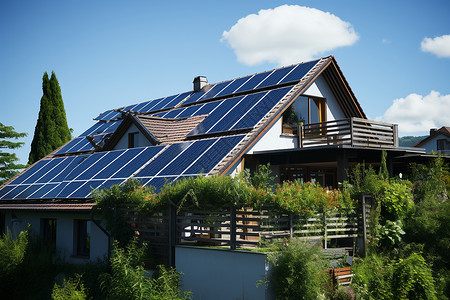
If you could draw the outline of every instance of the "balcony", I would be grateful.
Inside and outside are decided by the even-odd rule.
[[[300,148],[331,145],[348,145],[354,147],[383,148],[394,148],[398,147],[398,129],[396,124],[387,123],[358,118],[349,118],[351,119],[335,120],[326,122],[302,125],[298,125],[298,144]]]

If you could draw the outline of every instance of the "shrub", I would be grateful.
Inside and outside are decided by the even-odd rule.
[[[167,270],[162,265],[158,269],[158,275],[154,278],[150,277],[143,267],[144,255],[145,255],[146,245],[138,246],[137,238],[133,238],[125,248],[120,248],[117,242],[115,243],[111,260],[111,273],[101,275],[101,285],[108,299],[175,299],[187,299],[190,294],[184,293],[180,290],[179,273],[172,269]]]
[[[0,273],[0,280],[1,282],[10,280],[12,275],[22,263],[25,257],[25,256],[29,241],[28,235],[29,235],[28,231],[23,231],[19,233],[18,237],[14,239],[10,230],[8,230],[0,239],[0,269],[2,270]]]
[[[363,299],[392,299],[393,295],[391,288],[391,283],[393,271],[393,266],[389,259],[376,254],[372,254],[361,261],[353,265],[352,269],[354,273],[353,281],[353,285],[356,291],[361,297]]]
[[[53,300],[83,300],[87,298],[86,290],[81,280],[81,276],[77,274],[74,278],[69,278],[68,280],[64,279],[64,281],[62,285],[55,284],[53,288],[51,296]]]
[[[324,286],[329,278],[328,274],[323,272],[327,267],[326,263],[321,257],[318,249],[296,239],[291,239],[287,245],[280,244],[277,251],[268,256],[269,260],[273,263],[273,268],[269,276],[269,282],[272,286],[275,293],[276,299],[316,299],[322,292]]]
[[[394,294],[394,299],[437,299],[434,287],[434,283],[430,268],[429,268],[424,259],[419,253],[414,253],[405,259],[400,259],[394,268],[392,285]]]

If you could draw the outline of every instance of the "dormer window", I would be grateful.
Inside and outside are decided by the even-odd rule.
[[[139,137],[138,132],[130,132],[132,133],[128,133],[128,148],[133,148],[138,147],[139,141]]]

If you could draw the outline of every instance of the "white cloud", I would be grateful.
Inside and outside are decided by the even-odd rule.
[[[328,12],[324,12],[317,9],[295,5],[283,5],[272,9],[261,10],[256,14],[251,14],[241,19],[227,31],[223,31],[221,42],[227,42],[234,50],[238,61],[246,65],[254,65],[265,62],[274,63],[285,65],[312,59],[335,48],[352,45],[359,39],[351,24]]]
[[[389,44],[392,42],[390,40],[383,38],[382,40],[382,44]]]
[[[412,135],[410,134],[418,135],[427,134],[430,128],[437,128],[450,125],[450,94],[446,95],[442,95],[436,91],[431,91],[428,95],[424,96],[416,94],[411,94],[404,98],[396,99],[394,100],[392,105],[388,108],[382,117],[377,118],[377,119],[392,123],[399,124],[399,129],[400,135]]]
[[[445,35],[433,38],[430,38],[426,37],[422,40],[421,45],[421,50],[425,52],[429,52],[441,58],[444,57],[450,57],[450,33],[449,35]]]

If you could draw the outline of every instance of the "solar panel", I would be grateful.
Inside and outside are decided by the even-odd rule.
[[[187,175],[207,174],[213,170],[230,152],[230,151],[234,149],[239,142],[241,142],[245,135],[237,135],[239,136],[223,137],[218,139],[217,142],[212,145],[212,147],[206,149],[201,155],[197,155],[196,160],[192,163],[190,167],[180,173],[183,175],[189,174]]]
[[[303,63],[296,66],[286,77],[282,79],[279,83],[280,84],[301,80],[319,61],[320,60],[316,60],[304,63]]]
[[[243,115],[238,122],[233,125],[230,129],[235,130],[248,128],[252,128],[258,124],[267,113],[271,111],[271,110],[294,86],[289,86],[275,90],[269,91],[260,101],[256,102],[254,106]]]
[[[238,89],[233,93],[237,93],[251,90],[258,86],[260,82],[264,80],[267,76],[268,77],[271,72],[272,71],[261,73],[260,74],[256,74]]]
[[[85,197],[89,196],[91,186],[97,187],[107,181],[114,180],[114,182],[123,182],[146,163],[163,150],[165,146],[137,148],[67,157],[62,157],[45,160],[40,161],[27,170],[12,183],[0,191],[0,199],[21,199],[33,197],[33,199]]]
[[[118,164],[122,164],[122,168],[117,168],[117,172],[112,175],[111,178],[127,178],[129,177],[144,165],[144,163],[155,157],[158,153],[164,149],[164,146],[156,146],[152,147],[143,148],[139,153],[135,154],[133,158],[128,160],[123,163],[120,161],[118,161]],[[125,159],[125,155],[121,158]]]
[[[115,119],[121,117],[122,113],[114,110],[108,110],[98,116],[93,120],[103,121],[107,121]]]
[[[261,88],[276,85],[288,74],[297,66],[294,65],[292,66],[291,66],[276,70],[263,80],[257,87],[257,88]]]
[[[172,145],[153,161],[135,175],[134,177],[140,180],[145,185],[154,185],[158,190],[163,186],[165,179],[172,181],[178,178],[195,176],[201,173],[207,174],[213,170],[230,152],[242,140],[245,135],[238,135],[211,139],[199,140],[192,142],[177,143]]]
[[[210,112],[210,115],[193,129],[187,136],[191,136],[240,129],[253,128],[279,101],[292,89],[292,85],[284,88],[252,94],[244,96],[229,98],[221,101],[217,108]]]
[[[233,82],[216,95],[217,97],[221,96],[230,95],[234,93],[234,91],[235,91],[248,81],[252,76],[245,76],[247,77],[240,78],[233,80]]]

